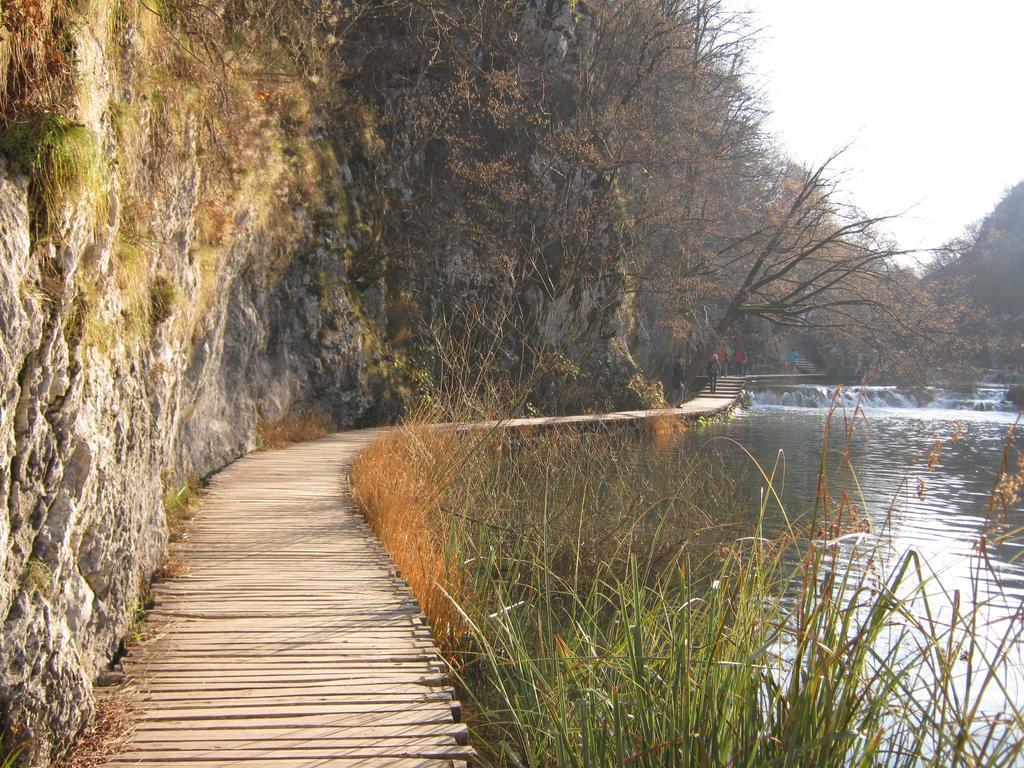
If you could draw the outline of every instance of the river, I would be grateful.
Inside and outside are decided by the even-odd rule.
[[[1019,471],[1018,458],[1024,451],[1024,424],[1009,438],[1018,410],[1006,400],[1004,388],[982,384],[965,392],[878,387],[841,392],[832,417],[829,470],[832,494],[848,488],[871,533],[856,546],[878,548],[883,569],[909,550],[915,550],[935,576],[930,591],[948,596],[958,591],[981,604],[986,621],[977,628],[993,645],[1019,622],[1024,593],[1024,502],[1018,500],[992,526],[989,504],[1007,444],[1013,469]],[[742,479],[742,492],[753,510],[767,485],[754,465],[754,459],[767,471],[778,466],[777,487],[786,516],[773,504],[764,516],[766,533],[779,532],[787,518],[806,529],[815,503],[824,432],[833,399],[834,388],[806,385],[755,390],[750,406],[737,410],[732,418],[709,425],[683,438],[687,447],[719,452]],[[1017,696],[1024,687],[1022,647],[1018,644],[1007,683]],[[857,481],[851,482],[841,455],[848,447]],[[998,697],[985,696],[986,704],[1000,709]],[[978,558],[980,540],[982,547],[988,558]]]
[[[843,482],[841,454],[847,445],[847,425],[856,418],[850,446],[863,512],[894,549],[917,548],[936,569],[954,576],[969,564],[975,544],[988,523],[988,506],[1011,428],[1018,414],[998,387],[980,387],[970,393],[935,392],[929,405],[921,405],[914,393],[887,387],[844,392],[833,416],[830,462],[835,491]],[[751,407],[739,410],[730,420],[710,426],[701,436],[740,470],[751,494],[764,486],[751,461],[732,441],[744,447],[767,470],[780,458],[781,494],[788,516],[805,520],[814,504],[824,431],[834,390],[813,385],[754,391]],[[991,561],[1004,587],[1024,598],[1024,504],[1017,502],[1003,522],[1001,538],[990,545]],[[1024,448],[1024,428],[1012,437],[1013,461]],[[928,466],[937,441],[942,441]]]

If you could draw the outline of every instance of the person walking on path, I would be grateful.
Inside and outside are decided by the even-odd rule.
[[[798,370],[799,353],[795,350],[792,350],[789,356],[791,367],[793,372],[796,373]]]
[[[718,379],[721,371],[721,365],[718,354],[714,354],[711,359],[708,365],[708,371],[710,391],[713,395],[716,392]]]
[[[744,375],[744,364],[746,353],[742,346],[737,346],[735,349],[733,361],[731,368],[731,374],[740,376]]]
[[[673,402],[681,405],[685,397],[685,362],[682,356],[678,356],[675,361],[672,373],[672,390],[671,394]]]

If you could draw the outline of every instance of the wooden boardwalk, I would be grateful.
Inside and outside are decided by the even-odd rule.
[[[332,435],[318,441],[246,456],[213,477],[194,525],[173,552],[188,565],[189,573],[154,585],[155,605],[147,615],[146,639],[124,657],[135,729],[124,749],[105,764],[111,768],[134,765],[161,768],[348,768],[460,766],[473,758],[445,668],[414,598],[350,499],[347,470],[359,451],[382,432],[366,430]],[[681,408],[492,422],[508,428],[634,422],[655,418],[690,418],[722,412],[732,406],[736,398],[698,397]]]
[[[723,413],[734,407],[741,387],[719,394],[701,393],[677,407],[647,410],[637,410],[595,414],[519,418],[449,425],[453,428],[462,429],[495,428],[538,428],[579,425],[609,425],[618,423],[641,422],[668,418],[686,420]]]
[[[318,441],[245,457],[213,477],[200,514],[181,547],[190,575],[158,583],[146,628],[151,637],[123,659],[133,692],[135,729],[125,750],[107,764],[184,768],[356,766],[450,766],[471,759],[465,726],[454,721],[452,692],[442,663],[408,587],[394,575],[393,564],[361,517],[354,511],[347,486],[349,464],[375,435],[373,431],[337,434]]]

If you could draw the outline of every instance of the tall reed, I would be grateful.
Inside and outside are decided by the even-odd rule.
[[[453,654],[464,696],[472,703],[474,734],[486,764],[508,766],[1011,766],[1024,761],[1024,712],[1016,694],[1022,673],[1011,665],[1021,649],[1021,611],[995,612],[977,587],[948,591],[913,551],[882,567],[877,537],[849,533],[858,529],[855,476],[848,476],[849,488],[832,487],[826,437],[814,521],[766,539],[762,522],[769,512],[784,517],[771,468],[760,468],[766,489],[757,517],[743,528],[735,485],[713,457],[676,453],[661,455],[620,433],[513,433],[413,429],[399,432],[367,451],[353,476],[359,502],[398,561],[421,564],[413,587]],[[976,579],[989,578],[979,557]]]

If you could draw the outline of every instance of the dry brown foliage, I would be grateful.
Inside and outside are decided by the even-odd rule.
[[[5,0],[0,6],[0,127],[4,127],[19,115],[55,110],[67,98],[69,89],[69,67],[73,52],[70,48],[69,25],[73,4],[65,0]]]
[[[190,569],[186,562],[179,557],[171,556],[166,559],[159,572],[160,578],[176,578],[188,575],[190,574]]]
[[[645,420],[644,424],[651,442],[656,448],[670,450],[676,443],[680,436],[688,431],[687,421],[677,416],[667,415],[652,418]]]
[[[323,413],[315,409],[307,411],[290,411],[276,419],[261,423],[258,427],[259,449],[275,449],[298,443],[319,439],[331,431],[329,420]]]
[[[134,723],[131,713],[133,704],[132,690],[127,684],[101,690],[97,698],[95,717],[79,740],[70,756],[55,768],[97,768],[106,764],[111,757],[121,753],[133,735]]]
[[[432,628],[435,638],[443,648],[453,648],[465,632],[464,621],[452,602],[464,600],[461,570],[446,555],[445,543],[448,539],[451,521],[443,509],[443,479],[423,470],[423,457],[416,451],[426,433],[408,428],[372,443],[357,459],[351,473],[353,495],[358,507],[394,561],[418,601]],[[429,443],[432,451],[454,450],[457,444],[440,433],[431,433]]]

